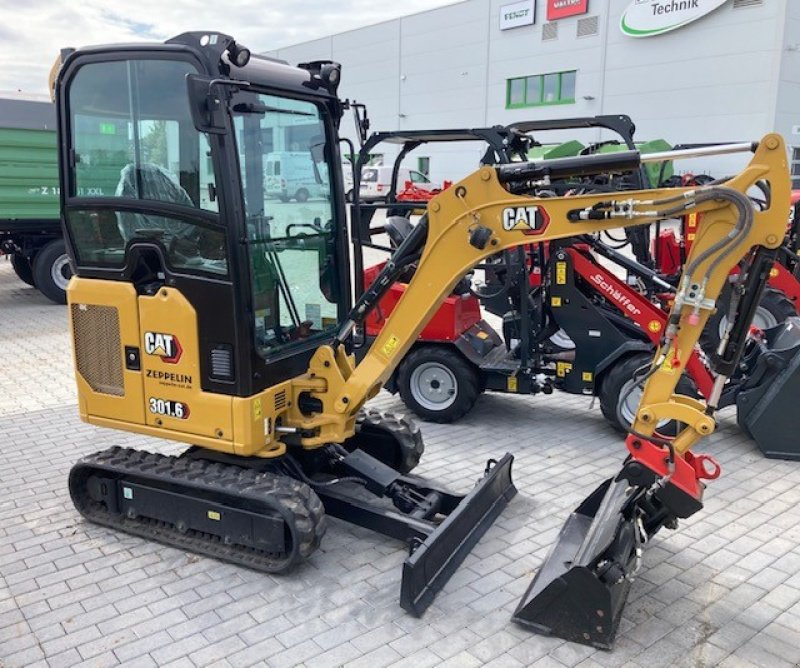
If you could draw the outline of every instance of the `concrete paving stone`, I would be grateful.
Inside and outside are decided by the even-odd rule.
[[[800,665],[800,646],[791,641],[795,639],[787,634],[781,639],[772,634],[761,632],[756,634],[748,644],[757,646],[773,655],[777,656],[795,666]]]
[[[271,657],[285,650],[281,643],[274,638],[267,638],[256,642],[251,641],[247,642],[245,648],[228,656],[228,661],[234,666],[240,666],[244,667],[254,665],[258,663],[270,665],[266,661]]]
[[[152,629],[165,628],[174,641],[191,635],[202,632],[219,624],[220,620],[213,610],[190,617],[186,615],[185,608],[180,610],[172,610],[150,618],[142,624],[144,634]]]
[[[195,666],[203,666],[216,665],[227,657],[245,648],[246,644],[242,639],[236,636],[231,636],[215,642],[189,655],[189,658]]]
[[[347,663],[372,667],[401,662],[466,667],[474,665],[635,666],[654,668],[671,660],[682,666],[747,665],[771,659],[798,661],[792,651],[800,643],[800,466],[765,459],[735,425],[735,411],[722,411],[717,432],[703,446],[723,463],[724,475],[708,485],[705,509],[673,531],[661,531],[646,548],[644,566],[622,618],[614,652],[607,653],[532,634],[508,621],[519,599],[543,561],[567,516],[594,487],[618,470],[625,448],[585,397],[484,395],[466,418],[455,425],[421,424],[428,449],[418,471],[466,492],[488,458],[508,450],[515,451],[515,480],[520,492],[450,580],[421,621],[407,616],[397,604],[403,545],[334,519],[321,549],[305,565],[282,577],[260,574],[85,523],[72,508],[64,482],[74,460],[115,443],[167,453],[179,453],[181,445],[87,426],[78,420],[65,309],[48,304],[35,290],[22,286],[0,260],[0,343],[12,359],[36,364],[46,376],[35,379],[13,371],[0,375],[0,428],[6,467],[0,473],[4,494],[0,502],[0,652],[5,668],[59,662],[93,665],[175,666],[328,665]],[[405,413],[399,399],[382,392],[372,404]]]
[[[361,656],[362,652],[350,642],[343,642],[328,650],[310,659],[306,664],[309,668],[333,668],[341,666]]]
[[[786,660],[759,646],[755,643],[749,643],[737,649],[729,659],[746,660],[756,666],[767,666],[770,668],[796,668],[796,663]]]
[[[289,668],[305,662],[323,652],[322,650],[312,639],[308,639],[270,657],[269,662],[270,668]]]
[[[158,632],[149,634],[145,637],[141,637],[129,643],[121,645],[114,649],[114,653],[121,662],[130,661],[146,654],[151,654],[158,649],[171,644],[173,640],[166,630],[163,630]]]
[[[440,668],[477,668],[483,666],[483,664],[480,660],[469,653],[469,652],[465,650],[460,652],[456,655],[438,664]]]
[[[350,662],[345,664],[345,668],[382,668],[398,661],[404,656],[391,647],[387,645],[375,649]]]
[[[751,605],[735,618],[742,623],[755,629],[760,630],[776,619],[781,612],[781,610],[762,600]]]

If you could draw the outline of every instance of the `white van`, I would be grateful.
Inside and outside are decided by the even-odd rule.
[[[393,166],[365,166],[362,170],[360,189],[360,200],[367,201],[385,200],[390,190]],[[432,183],[425,175],[418,171],[400,167],[398,174],[397,191],[405,190],[405,184],[408,180],[416,187],[426,190],[440,189],[440,185]]]
[[[284,202],[294,199],[300,202],[305,202],[310,198],[323,196],[327,188],[326,184],[319,183],[319,179],[327,180],[327,174],[315,172],[311,154],[307,151],[297,152],[271,152],[266,155],[265,182],[264,186],[267,197],[277,198]]]

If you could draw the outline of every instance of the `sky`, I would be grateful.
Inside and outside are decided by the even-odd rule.
[[[0,91],[21,91],[27,93],[46,94],[49,70],[61,48],[120,42],[143,41],[161,41],[186,31],[205,30],[230,34],[254,52],[266,51],[452,3],[454,0],[271,0],[228,0],[221,2],[206,0],[72,0],[0,0]]]

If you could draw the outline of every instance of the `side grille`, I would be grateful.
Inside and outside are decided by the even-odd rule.
[[[211,376],[217,379],[230,380],[234,379],[233,358],[232,353],[233,349],[231,345],[227,344],[220,344],[215,346],[211,351]]]
[[[73,304],[71,308],[73,327],[73,338],[76,360],[77,370],[95,392],[115,396],[124,396],[123,363],[121,349],[118,311],[115,307],[94,305]]]
[[[734,0],[733,6],[735,9],[739,8],[762,5],[764,0]]]
[[[286,406],[286,390],[281,390],[275,394],[274,403],[274,407],[276,412],[285,408]]]
[[[558,22],[551,22],[543,24],[542,36],[542,40],[545,41],[554,40],[558,38]]]

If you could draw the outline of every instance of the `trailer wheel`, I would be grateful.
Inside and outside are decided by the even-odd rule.
[[[767,287],[764,292],[754,315],[752,325],[762,330],[778,325],[790,317],[797,315],[797,310],[794,305],[783,292],[773,288]],[[727,285],[720,297],[717,310],[709,319],[700,340],[701,348],[708,354],[713,354],[717,349],[728,324],[727,312],[733,289]]]
[[[634,419],[642,394],[643,385],[640,380],[639,386],[629,390],[634,383],[634,375],[638,369],[651,363],[653,358],[648,354],[638,354],[619,359],[605,374],[601,381],[598,393],[602,413],[608,422],[618,431],[627,432]],[[692,397],[697,397],[697,390],[694,382],[685,372],[677,384],[676,393]],[[674,421],[662,421],[657,428],[657,434],[667,437],[674,437],[679,432],[679,424]]]
[[[54,302],[61,304],[66,304],[66,288],[73,273],[63,240],[57,239],[44,246],[36,255],[33,267],[34,284],[40,292]]]
[[[304,188],[300,188],[295,194],[295,198],[297,202],[301,203],[305,203],[309,198],[309,191]]]
[[[32,263],[28,258],[20,254],[16,253],[11,255],[11,265],[18,277],[25,283],[31,286],[35,285],[34,280]]]
[[[477,368],[462,357],[455,349],[436,345],[426,345],[413,350],[401,363],[398,373],[398,387],[400,395],[405,404],[419,417],[433,422],[448,423],[456,421],[471,410],[481,392],[481,383]]]

